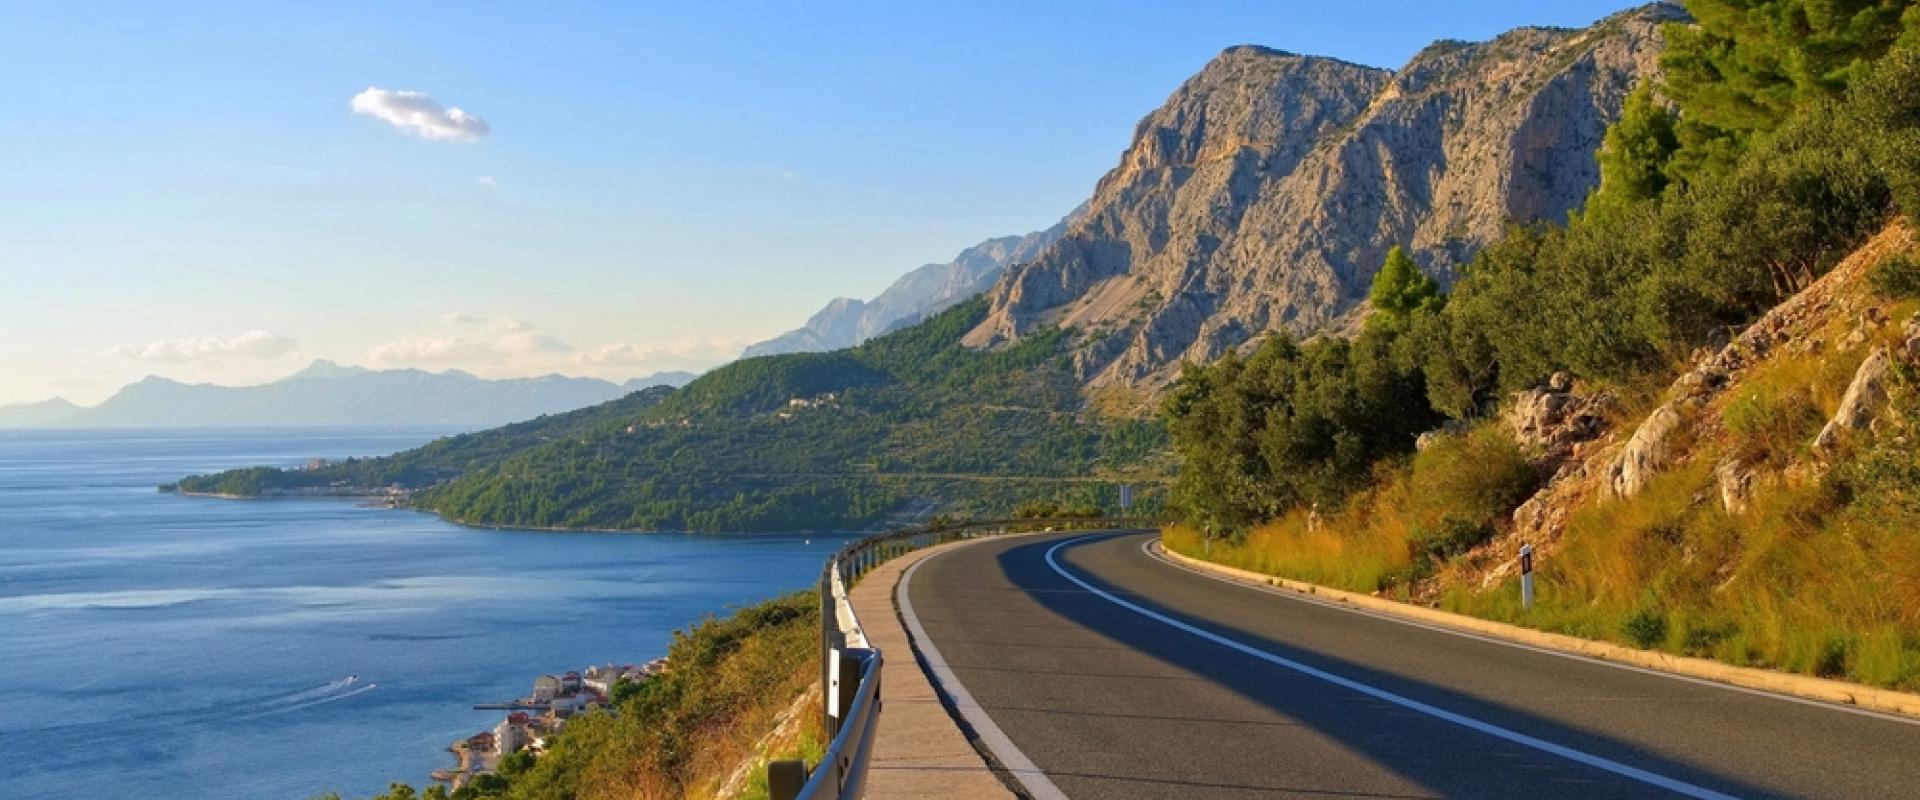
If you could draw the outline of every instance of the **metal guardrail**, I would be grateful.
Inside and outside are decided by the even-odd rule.
[[[830,742],[820,762],[812,768],[795,759],[768,763],[767,774],[770,800],[852,800],[863,795],[880,713],[883,654],[870,644],[848,598],[848,588],[875,568],[900,555],[947,542],[999,534],[1053,530],[1098,530],[1151,524],[1143,520],[1110,518],[1046,518],[997,520],[911,528],[881,534],[849,543],[827,560],[819,580],[821,635],[821,684],[823,688],[823,720]]]

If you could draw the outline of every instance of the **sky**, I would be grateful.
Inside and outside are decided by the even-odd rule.
[[[1084,199],[1127,144],[1134,124],[1223,48],[1246,42],[1395,68],[1435,38],[1482,40],[1519,25],[1581,26],[1627,6],[1622,2],[1081,2],[393,3],[74,3],[0,3],[0,405],[62,396],[89,405],[147,374],[240,386],[280,378],[319,358],[380,368],[462,369],[488,378],[557,373],[621,380],[663,369],[704,369],[734,358],[744,345],[795,327],[834,296],[872,297],[900,274],[987,238],[1046,228]]]

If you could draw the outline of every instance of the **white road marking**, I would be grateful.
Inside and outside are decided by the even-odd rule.
[[[1437,707],[1264,651],[1137,605],[1095,587],[1064,569],[1056,559],[1057,551],[1096,537],[1079,537],[1054,545],[1045,552],[1045,561],[1055,572],[1090,593],[1137,614],[1252,657],[1355,692],[1510,742],[1564,758],[1688,797],[1718,800],[1730,800],[1731,796],[1530,736]]]
[[[1275,586],[1242,580],[1209,572],[1180,563],[1153,551],[1154,538],[1142,543],[1141,552],[1159,563],[1214,581],[1256,592],[1384,621],[1492,644],[1651,676],[1818,708],[1828,711],[1857,715],[1908,725],[1920,725],[1918,718],[1732,684],[1710,679],[1674,673],[1505,639],[1499,637],[1404,617]]]
[[[896,602],[911,639],[923,658],[934,682],[950,696],[957,710],[992,754],[1020,783],[1034,800],[1069,800],[1066,796],[1012,741],[968,692],[927,634],[915,612],[909,592],[914,573],[926,563],[946,553],[931,555],[911,565],[902,575],[896,588]]]

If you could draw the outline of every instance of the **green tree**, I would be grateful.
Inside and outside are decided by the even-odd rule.
[[[1607,130],[1597,159],[1602,181],[1588,201],[1586,213],[1591,215],[1660,197],[1669,182],[1666,171],[1669,162],[1679,147],[1673,113],[1653,99],[1651,83],[1642,82],[1625,100],[1620,118]]]
[[[1849,119],[1863,135],[1874,165],[1887,182],[1896,204],[1916,225],[1920,225],[1920,45],[1898,47],[1880,61],[1869,76],[1855,85],[1847,110]]]
[[[1424,273],[1402,247],[1396,245],[1389,252],[1382,267],[1372,281],[1368,300],[1377,313],[1391,321],[1404,322],[1418,309],[1439,305],[1440,295],[1438,283]]]
[[[1811,103],[1841,97],[1849,84],[1905,35],[1911,41],[1920,29],[1920,13],[1912,0],[1688,0],[1684,5],[1697,22],[1669,24],[1665,30],[1666,47],[1661,58],[1667,93],[1678,101],[1684,113],[1678,130],[1685,152],[1675,168],[1684,175],[1716,171],[1730,164],[1753,134],[1773,130],[1795,111]]]

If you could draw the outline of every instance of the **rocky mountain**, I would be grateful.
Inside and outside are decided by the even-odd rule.
[[[907,273],[870,301],[838,297],[810,318],[803,327],[748,347],[742,355],[748,357],[800,352],[825,352],[853,346],[881,334],[914,324],[988,289],[1010,265],[1032,259],[1057,240],[1081,212],[1077,211],[1050,228],[1020,236],[997,237],[965,249],[950,263],[924,265]]]
[[[0,427],[177,427],[383,425],[498,425],[600,404],[654,384],[683,385],[694,377],[688,373],[662,373],[617,385],[604,380],[553,375],[525,379],[487,380],[454,369],[437,374],[415,369],[374,370],[320,360],[287,378],[256,386],[239,387],[182,383],[154,375],[125,387],[98,406],[79,407],[62,400],[0,410]]]
[[[1157,386],[1172,378],[1183,358],[1204,362],[1273,330],[1310,334],[1349,327],[1388,249],[1404,244],[1427,272],[1447,283],[1456,267],[1513,221],[1558,220],[1579,206],[1598,180],[1595,153],[1631,87],[1657,69],[1661,22],[1684,17],[1677,7],[1659,4],[1623,12],[1582,30],[1521,28],[1484,43],[1439,42],[1394,71],[1252,46],[1230,47],[1140,123],[1118,166],[1101,179],[1083,216],[1034,260],[1007,270],[990,292],[991,312],[964,340],[976,349],[1004,346],[1040,328],[1075,328],[1075,371],[1086,383]]]

